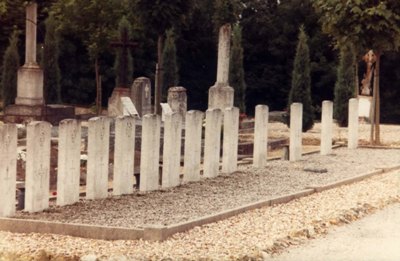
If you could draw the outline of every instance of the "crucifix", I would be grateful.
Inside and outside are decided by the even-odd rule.
[[[117,73],[119,80],[120,86],[116,86],[119,87],[129,88],[130,84],[128,81],[128,75],[129,60],[128,58],[130,49],[134,49],[133,48],[138,46],[139,45],[135,42],[131,42],[129,39],[128,29],[124,28],[124,29],[120,35],[120,41],[115,41],[111,43],[111,46],[117,48],[120,53],[119,60],[120,58],[119,63],[120,65],[118,69]]]

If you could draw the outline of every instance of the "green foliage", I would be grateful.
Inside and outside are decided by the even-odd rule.
[[[165,99],[169,87],[173,87],[178,85],[179,81],[179,75],[177,62],[176,51],[175,38],[173,30],[168,30],[163,52],[163,70],[164,84],[162,93],[163,93]]]
[[[213,17],[214,27],[216,31],[218,31],[220,27],[227,23],[232,24],[236,23],[238,21],[241,10],[240,9],[241,4],[240,1],[236,0],[215,0],[214,3],[214,13]]]
[[[242,37],[242,30],[239,25],[235,25],[233,29],[232,47],[231,51],[230,64],[229,80],[230,86],[234,87],[235,93],[235,97],[234,102],[235,106],[239,107],[240,111],[244,113],[246,112],[246,84],[244,78],[243,58]]]
[[[288,108],[293,103],[297,102],[303,104],[303,130],[304,132],[312,128],[314,124],[314,110],[312,105],[311,96],[311,88],[310,65],[310,61],[309,48],[307,42],[307,36],[304,30],[304,27],[302,26],[299,33],[297,48],[293,66],[291,90],[290,90],[288,102]]]
[[[339,126],[343,127],[347,126],[348,120],[348,105],[349,99],[354,98],[355,82],[355,58],[354,49],[351,45],[347,44],[341,48],[340,57],[340,61],[338,69],[337,77],[337,81],[335,86],[334,105],[334,117],[339,125]]]
[[[114,67],[116,74],[116,87],[123,87],[128,88],[132,82],[133,72],[133,60],[131,52],[129,47],[127,48],[117,47],[115,63]],[[118,41],[123,42],[125,37],[128,42],[131,38],[131,25],[124,15],[119,24],[119,33],[120,39]]]
[[[400,2],[397,0],[384,0],[378,1],[368,0],[346,1],[346,4],[341,0],[312,0],[315,7],[321,17],[322,26],[324,31],[332,35],[339,45],[349,42],[355,46],[359,50],[367,50],[371,49],[380,51],[393,50],[400,48]]]
[[[15,30],[10,39],[9,45],[5,52],[3,59],[1,85],[2,96],[3,100],[3,106],[5,107],[15,102],[17,91],[17,73],[20,66],[19,62],[18,43],[18,34]]]
[[[51,14],[46,21],[46,33],[45,37],[44,48],[42,54],[41,64],[44,72],[44,95],[46,103],[50,104],[57,103],[61,103],[61,84],[60,86],[61,75],[59,65],[59,38],[58,34],[56,30],[56,22],[53,16]]]

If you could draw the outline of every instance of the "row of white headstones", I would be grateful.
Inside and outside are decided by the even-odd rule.
[[[234,107],[223,110],[211,109],[206,111],[205,120],[204,160],[201,160],[203,119],[204,113],[197,111],[189,111],[186,115],[185,126],[183,180],[180,180],[181,138],[183,123],[181,116],[176,113],[165,114],[161,188],[168,188],[177,186],[182,182],[198,181],[202,178],[213,178],[222,173],[232,173],[237,170],[239,121],[239,109]],[[49,207],[49,187],[51,124],[38,121],[27,124],[27,141],[25,193],[25,211],[34,212],[41,211]],[[57,182],[57,205],[67,205],[79,201],[80,187],[81,123],[76,120],[68,119],[60,122],[59,128]],[[96,117],[88,120],[88,154],[86,184],[86,199],[99,199],[108,197],[110,118],[104,117]],[[133,193],[134,178],[135,124],[136,118],[129,116],[122,116],[115,119],[115,139],[113,181],[113,196]],[[0,127],[0,216],[11,216],[15,213],[16,183],[17,127],[12,124],[6,124]],[[140,191],[149,191],[159,189],[160,146],[161,120],[159,116],[150,114],[143,117],[142,122],[140,177]],[[268,106],[258,104],[255,115],[253,166],[260,168],[267,166]],[[290,122],[290,161],[296,161],[302,158],[302,104],[295,103],[291,105]],[[322,108],[321,154],[330,154],[332,149],[333,107],[332,102],[324,100]],[[351,99],[349,103],[349,123],[348,148],[356,148],[358,141],[358,99]],[[222,139],[222,172],[220,168],[221,135]]]

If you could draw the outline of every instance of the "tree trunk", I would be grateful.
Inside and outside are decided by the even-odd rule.
[[[155,114],[161,114],[161,106],[160,106],[162,94],[163,76],[163,59],[162,54],[163,50],[164,38],[163,34],[160,34],[158,37],[157,49],[158,63],[158,67],[156,75],[157,78],[155,82],[156,82],[155,91],[155,97],[154,108]]]
[[[98,60],[96,57],[95,62],[95,69],[96,87],[96,114],[99,115],[101,114],[101,91],[100,80],[99,71]]]
[[[376,92],[374,93],[375,101],[375,144],[380,145],[380,62],[381,54],[379,50],[376,54],[376,63],[374,73],[374,88]]]

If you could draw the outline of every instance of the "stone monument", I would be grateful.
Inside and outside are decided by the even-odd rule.
[[[178,113],[183,121],[184,123],[187,110],[187,98],[186,89],[183,87],[172,87],[168,89],[168,94],[167,101],[171,108],[173,112],[174,112]]]
[[[136,79],[135,80],[131,88],[131,92],[130,96],[132,101],[136,108],[140,116],[141,117],[142,117],[147,114],[152,114],[151,99],[151,83],[149,78],[144,77],[140,77]]]
[[[231,27],[228,23],[220,28],[219,35],[218,54],[217,77],[216,83],[209,89],[209,93],[208,108],[211,109],[219,108],[223,111],[226,107],[233,107],[234,99],[234,92],[233,88],[229,86],[229,71],[230,49]]]
[[[43,98],[43,82],[44,80],[43,71],[38,64],[36,60],[37,40],[37,4],[34,2],[30,2],[26,8],[26,29],[25,52],[25,64],[18,70],[17,81],[17,96],[14,104],[6,107],[5,111],[4,120],[7,122],[21,123],[22,122],[28,122],[36,120],[46,120],[54,124],[58,124],[58,122],[64,118],[71,118],[75,116],[74,108],[70,106],[58,105],[45,105],[45,102]]]

